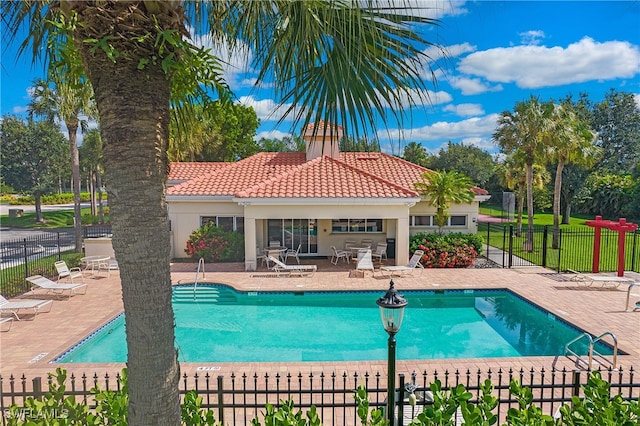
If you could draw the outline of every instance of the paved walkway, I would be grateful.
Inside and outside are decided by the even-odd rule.
[[[640,311],[624,312],[627,285],[616,288],[587,287],[579,286],[550,271],[537,267],[516,270],[494,269],[430,269],[416,272],[412,277],[394,278],[397,290],[420,289],[472,289],[505,288],[511,290],[552,313],[595,335],[610,331],[617,335],[620,350],[627,354],[618,357],[618,364],[625,370],[640,367]],[[0,333],[0,374],[3,378],[24,376],[29,379],[36,376],[43,376],[61,366],[72,372],[89,375],[119,372],[124,364],[51,364],[50,361],[123,310],[118,271],[108,277],[86,278],[89,288],[87,294],[55,301],[51,312],[38,315],[33,321],[14,321],[11,331]],[[350,278],[349,269],[354,267],[341,264],[335,266],[326,261],[303,261],[318,264],[318,271],[314,276],[306,278],[274,277],[265,270],[254,273],[244,272],[241,264],[222,264],[206,265],[205,281],[226,284],[245,291],[296,290],[375,290],[383,293],[388,287],[389,279],[377,272],[364,278]],[[181,372],[191,376],[206,367],[228,378],[231,374],[298,373],[364,372],[385,374],[386,360],[352,362],[302,363],[230,363],[212,359],[210,363],[182,363]],[[574,362],[563,356],[554,357],[436,360],[398,360],[397,373],[405,373],[409,377],[412,371],[477,370],[520,368],[530,369],[575,368]],[[176,263],[171,266],[173,283],[193,282],[197,265],[189,263]],[[635,287],[631,293],[632,301],[640,300],[640,287]],[[372,324],[371,329],[362,332],[380,333],[380,324]],[[398,336],[398,345],[407,337],[401,332]],[[640,282],[640,274],[627,274]]]

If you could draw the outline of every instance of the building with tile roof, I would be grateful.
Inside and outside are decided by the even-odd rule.
[[[300,245],[300,256],[332,256],[331,246],[343,248],[346,240],[372,240],[374,249],[376,242],[387,242],[389,258],[395,258],[397,264],[406,264],[409,257],[409,238],[413,233],[438,230],[434,222],[435,208],[413,188],[427,169],[385,153],[340,153],[333,149],[337,142],[327,151],[318,147],[319,141],[305,133],[307,153],[282,153],[264,152],[233,163],[171,163],[167,199],[172,238],[172,257],[185,257],[186,242],[192,232],[211,220],[224,229],[242,231],[245,237],[245,270],[256,270],[259,252],[273,240],[294,250]],[[452,205],[447,231],[475,232],[479,203],[490,198],[486,190],[474,187],[475,201],[465,205]],[[331,134],[341,136],[341,131]]]

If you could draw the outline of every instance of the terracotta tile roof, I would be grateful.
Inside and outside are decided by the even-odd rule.
[[[413,185],[427,169],[396,157],[381,153],[341,153],[339,161],[326,156],[307,162],[305,153],[269,153],[263,152],[234,163],[209,163],[216,165],[207,173],[205,163],[172,163],[170,168],[176,171],[174,176],[178,176],[178,170],[184,168],[188,169],[190,164],[200,169],[196,177],[168,189],[168,195],[192,196],[224,196],[268,198],[297,197],[307,198],[326,197],[346,198],[418,197]],[[484,189],[473,188],[477,195],[488,194]],[[186,176],[188,172],[181,170],[182,176]]]
[[[340,161],[327,156],[323,156],[302,164],[282,174],[255,185],[237,194],[237,198],[411,198],[420,197],[417,192],[384,180]]]
[[[233,163],[217,162],[171,162],[168,178],[171,181],[186,181],[211,172],[222,167],[232,164]]]

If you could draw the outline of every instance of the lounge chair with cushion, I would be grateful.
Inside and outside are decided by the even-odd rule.
[[[421,259],[425,251],[420,250],[416,250],[413,255],[409,262],[404,266],[400,265],[394,266],[381,266],[380,270],[387,273],[390,276],[395,274],[401,276],[407,274],[412,274],[416,268],[423,269],[425,268],[420,262]]]
[[[67,262],[63,261],[58,261],[54,263],[56,269],[58,274],[58,281],[60,281],[67,278],[73,283],[75,279],[79,278],[82,279],[83,275],[82,271],[79,267],[75,267],[69,268],[66,263]]]
[[[17,299],[9,300],[0,295],[0,313],[10,313],[16,320],[20,321],[19,311],[27,311],[35,317],[38,313],[50,311],[54,300]]]
[[[360,270],[364,271],[369,270],[373,273],[375,272],[374,266],[372,260],[372,253],[370,249],[365,250],[360,250],[357,255],[357,261],[356,270]]]
[[[284,273],[291,275],[298,275],[302,276],[307,275],[312,276],[317,270],[317,265],[288,265],[282,262],[278,259],[272,256],[268,256],[269,261],[274,263],[273,269],[277,274]]]
[[[52,281],[40,275],[36,275],[25,278],[29,283],[33,284],[31,291],[38,289],[42,289],[47,290],[47,293],[64,294],[64,292],[68,292],[70,297],[77,294],[85,294],[87,290],[87,284],[79,283],[60,283]]]

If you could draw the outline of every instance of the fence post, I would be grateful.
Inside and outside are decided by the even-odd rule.
[[[405,380],[405,376],[402,372],[399,376],[399,385],[398,396],[396,400],[397,408],[398,406],[397,412],[399,413],[395,416],[396,420],[396,424],[399,426],[403,426],[404,402]],[[395,408],[392,409],[395,411]]]
[[[573,381],[572,379],[573,384],[572,391],[572,396],[579,396],[580,390],[580,371],[578,370],[573,370],[572,377],[573,375]]]
[[[640,231],[636,230],[632,235],[633,235],[632,241],[631,260],[631,271],[636,271],[635,266],[636,268],[636,258],[637,240],[638,242],[637,236],[640,235]],[[636,272],[640,272],[640,264],[639,267],[639,271]]]
[[[557,273],[560,273],[562,269],[561,268],[561,262],[562,242],[562,229],[558,229],[558,246]]]
[[[512,260],[513,254],[513,225],[509,225],[509,233],[508,252],[509,252],[508,257],[508,268],[511,268],[513,259]]]
[[[25,273],[25,277],[28,277],[29,275],[28,257],[27,250],[27,239],[25,238],[23,239],[24,257]]]
[[[487,234],[486,247],[487,251],[486,256],[487,259],[490,259],[489,252],[490,248],[489,250],[490,244],[489,245],[490,239],[490,233],[491,223],[489,222],[487,222]]]
[[[542,254],[542,267],[546,267],[547,265],[547,258],[548,252],[547,248],[548,238],[548,225],[544,225],[543,232],[543,240],[542,245],[543,243]]]
[[[218,419],[220,424],[224,424],[224,403],[223,380],[223,376],[219,375],[217,378],[217,398],[218,400],[217,405],[219,414],[218,415]]]
[[[42,382],[41,377],[34,377],[32,380],[33,391],[33,395],[34,399],[39,399],[43,396],[42,389]]]
[[[62,260],[61,259],[61,247],[60,232],[57,232],[57,253],[58,261]]]

